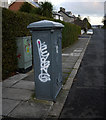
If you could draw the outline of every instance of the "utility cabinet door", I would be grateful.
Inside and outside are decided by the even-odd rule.
[[[17,38],[17,54],[18,64],[18,68],[24,68],[24,57],[23,46],[23,42],[22,38],[18,37]]]
[[[54,99],[55,99],[59,92],[61,88],[62,84],[62,60],[61,53],[62,55],[61,48],[61,31],[59,30],[57,30],[53,33],[52,38],[53,45],[52,48],[53,48],[52,53],[52,62],[53,66],[52,64],[53,68],[52,66],[53,71],[52,76],[53,76],[54,84],[54,92],[53,90],[54,95]]]
[[[48,31],[40,31],[40,33],[35,31],[32,36],[33,42],[33,46],[34,62],[35,78],[35,85],[36,98],[41,99],[53,100],[52,99],[52,94],[51,89],[52,91],[51,82],[52,82],[51,73],[52,69],[51,64],[51,39],[50,34],[51,36],[50,30]]]
[[[32,66],[32,51],[31,40],[31,36],[26,36],[28,37],[23,37],[23,41],[24,55],[24,63],[25,69],[31,66]]]

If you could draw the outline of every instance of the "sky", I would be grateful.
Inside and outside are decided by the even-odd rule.
[[[104,14],[104,4],[105,0],[45,0],[51,2],[53,4],[54,8],[54,10],[55,10],[59,11],[60,7],[64,7],[66,11],[71,11],[73,15],[74,14],[77,18],[78,15],[80,15],[82,19],[89,16],[89,20],[92,25],[102,25],[103,23],[101,22],[103,18]],[[44,0],[38,0],[41,1],[46,1]]]
[[[51,2],[55,11],[59,11],[60,7],[64,7],[66,11],[71,11],[73,15],[74,14],[77,18],[78,15],[80,15],[82,19],[89,16],[89,22],[93,25],[100,25],[104,24],[102,22],[104,14],[104,3],[106,0],[38,0],[39,2],[42,1],[42,2],[46,1]]]

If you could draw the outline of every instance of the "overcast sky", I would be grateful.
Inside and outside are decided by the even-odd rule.
[[[41,2],[47,1],[51,2],[54,7],[54,10],[59,11],[60,7],[64,7],[66,10],[67,11],[71,11],[73,15],[74,14],[76,16],[78,16],[78,13],[82,18],[83,19],[84,17],[88,17],[88,15],[90,19],[90,23],[93,25],[98,25],[103,23],[101,22],[103,18],[104,14],[104,3],[106,0],[38,0],[38,2],[43,1]]]
[[[102,22],[101,22],[103,18],[104,14],[104,4],[105,0],[45,0],[51,2],[53,4],[54,8],[54,9],[58,11],[60,7],[64,7],[66,10],[67,11],[71,11],[72,13],[73,14],[77,16],[78,16],[78,13],[82,18],[87,17],[89,16],[90,20],[90,23],[94,25],[95,24],[102,24]],[[38,0],[41,1],[46,1],[44,0]]]

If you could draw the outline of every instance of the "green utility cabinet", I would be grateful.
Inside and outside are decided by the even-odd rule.
[[[31,36],[28,36],[24,37],[17,37],[17,53],[18,65],[18,69],[22,72],[24,72],[28,69],[32,67],[32,51],[31,40]]]

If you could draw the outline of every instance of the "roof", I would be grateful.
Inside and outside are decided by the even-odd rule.
[[[73,15],[69,15],[68,12],[65,12],[60,10],[58,13],[62,12],[66,15],[71,18],[75,18],[74,17]]]
[[[53,10],[53,15],[54,15],[62,16],[63,15],[57,12],[54,12]]]
[[[41,29],[45,29],[58,28],[63,28],[65,26],[62,24],[57,22],[46,20],[41,20],[43,21],[34,22],[28,25],[27,28],[29,29],[36,30]]]
[[[70,11],[65,12],[69,15],[71,14],[72,16],[72,12]]]
[[[38,5],[39,4],[31,0],[24,0],[27,2],[31,4],[36,7],[41,7]]]
[[[9,6],[11,6],[13,3],[18,2],[27,2],[33,6],[36,7],[40,7],[39,4],[31,0],[16,0],[12,2],[11,2]]]

